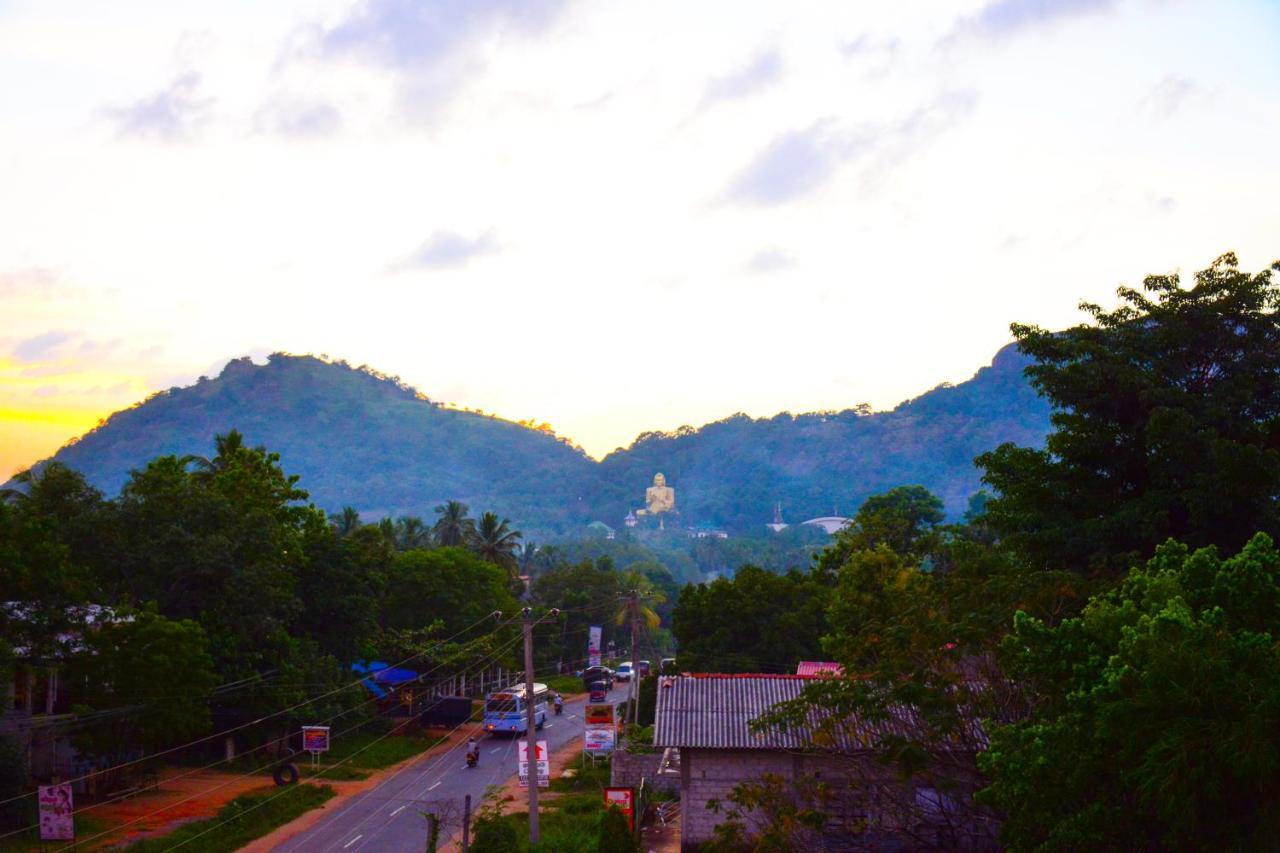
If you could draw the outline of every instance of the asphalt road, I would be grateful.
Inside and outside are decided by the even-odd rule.
[[[516,736],[490,735],[479,740],[481,758],[476,769],[465,765],[465,740],[447,753],[424,755],[382,781],[377,787],[348,799],[314,825],[273,849],[287,853],[320,853],[324,851],[421,851],[425,847],[427,827],[426,812],[442,816],[440,846],[460,832],[464,797],[471,794],[473,811],[479,804],[488,786],[505,784],[516,775]],[[573,740],[581,741],[584,731],[583,714],[585,699],[566,703],[562,716],[551,715],[537,739],[545,739],[551,752]],[[620,702],[627,697],[628,683],[619,683],[610,694],[609,701]]]

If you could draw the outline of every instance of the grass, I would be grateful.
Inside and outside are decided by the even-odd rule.
[[[48,842],[42,843],[39,839],[38,830],[34,828],[27,833],[0,840],[0,853],[28,853],[32,851],[48,850],[50,846],[59,842]],[[85,838],[99,833],[109,828],[108,824],[91,816],[81,816],[75,817],[75,829],[77,838]],[[36,818],[34,812],[29,819],[33,824]]]
[[[609,785],[610,769],[608,761],[598,761],[594,764],[582,755],[570,766],[575,772],[570,776],[560,776],[552,779],[550,790],[553,795],[540,802],[540,844],[535,848],[527,847],[528,812],[518,812],[505,815],[500,819],[513,827],[520,842],[519,851],[531,853],[595,853],[599,840],[599,826],[603,811],[603,788]]]
[[[304,813],[320,806],[334,795],[334,790],[326,785],[294,785],[280,793],[278,789],[266,789],[261,793],[247,794],[230,801],[213,818],[186,824],[164,837],[142,840],[125,848],[132,853],[157,853],[181,844],[187,853],[229,853],[295,819]]]
[[[569,675],[555,675],[542,680],[547,685],[550,690],[563,694],[571,694],[584,692],[584,687],[582,679]]]

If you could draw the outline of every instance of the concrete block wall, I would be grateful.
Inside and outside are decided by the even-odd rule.
[[[612,754],[611,767],[611,785],[618,787],[639,787],[642,779],[646,778],[653,787],[678,793],[680,786],[680,778],[673,776],[659,776],[658,771],[662,758],[662,753],[631,753],[624,750],[617,750]]]

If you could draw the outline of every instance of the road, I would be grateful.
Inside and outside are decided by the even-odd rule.
[[[516,736],[486,736],[479,741],[481,757],[477,768],[465,767],[465,741],[446,753],[421,756],[370,790],[352,797],[311,827],[274,848],[282,853],[316,853],[323,851],[421,851],[425,845],[427,830],[426,812],[440,814],[444,820],[440,841],[441,847],[460,830],[464,795],[471,794],[473,810],[479,805],[488,785],[503,785],[516,775]],[[583,716],[585,699],[567,702],[562,716],[551,715],[537,739],[545,739],[552,752],[574,739],[581,740],[584,731]],[[609,695],[611,703],[625,700],[629,684],[620,682]]]

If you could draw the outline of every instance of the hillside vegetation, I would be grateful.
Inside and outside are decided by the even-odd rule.
[[[490,416],[445,408],[389,376],[309,356],[274,355],[261,367],[246,358],[231,361],[217,378],[166,391],[116,415],[54,456],[109,495],[117,492],[133,469],[160,455],[201,453],[215,435],[237,428],[251,445],[264,445],[280,453],[284,467],[302,477],[316,505],[331,512],[353,503],[366,518],[387,515],[429,515],[432,507],[449,499],[494,509],[527,531],[572,534],[596,518],[617,527],[628,510],[638,507],[655,471],[662,470],[677,490],[681,525],[708,524],[738,532],[760,531],[780,500],[788,522],[839,512],[848,514],[870,495],[902,483],[919,483],[941,496],[950,515],[958,516],[979,485],[972,458],[1005,442],[1039,447],[1049,427],[1049,407],[1021,376],[1026,360],[1010,345],[966,383],[939,387],[882,414],[859,409],[755,419],[739,414],[697,429],[686,427],[672,433],[647,433],[597,464],[578,448],[552,434]]]

